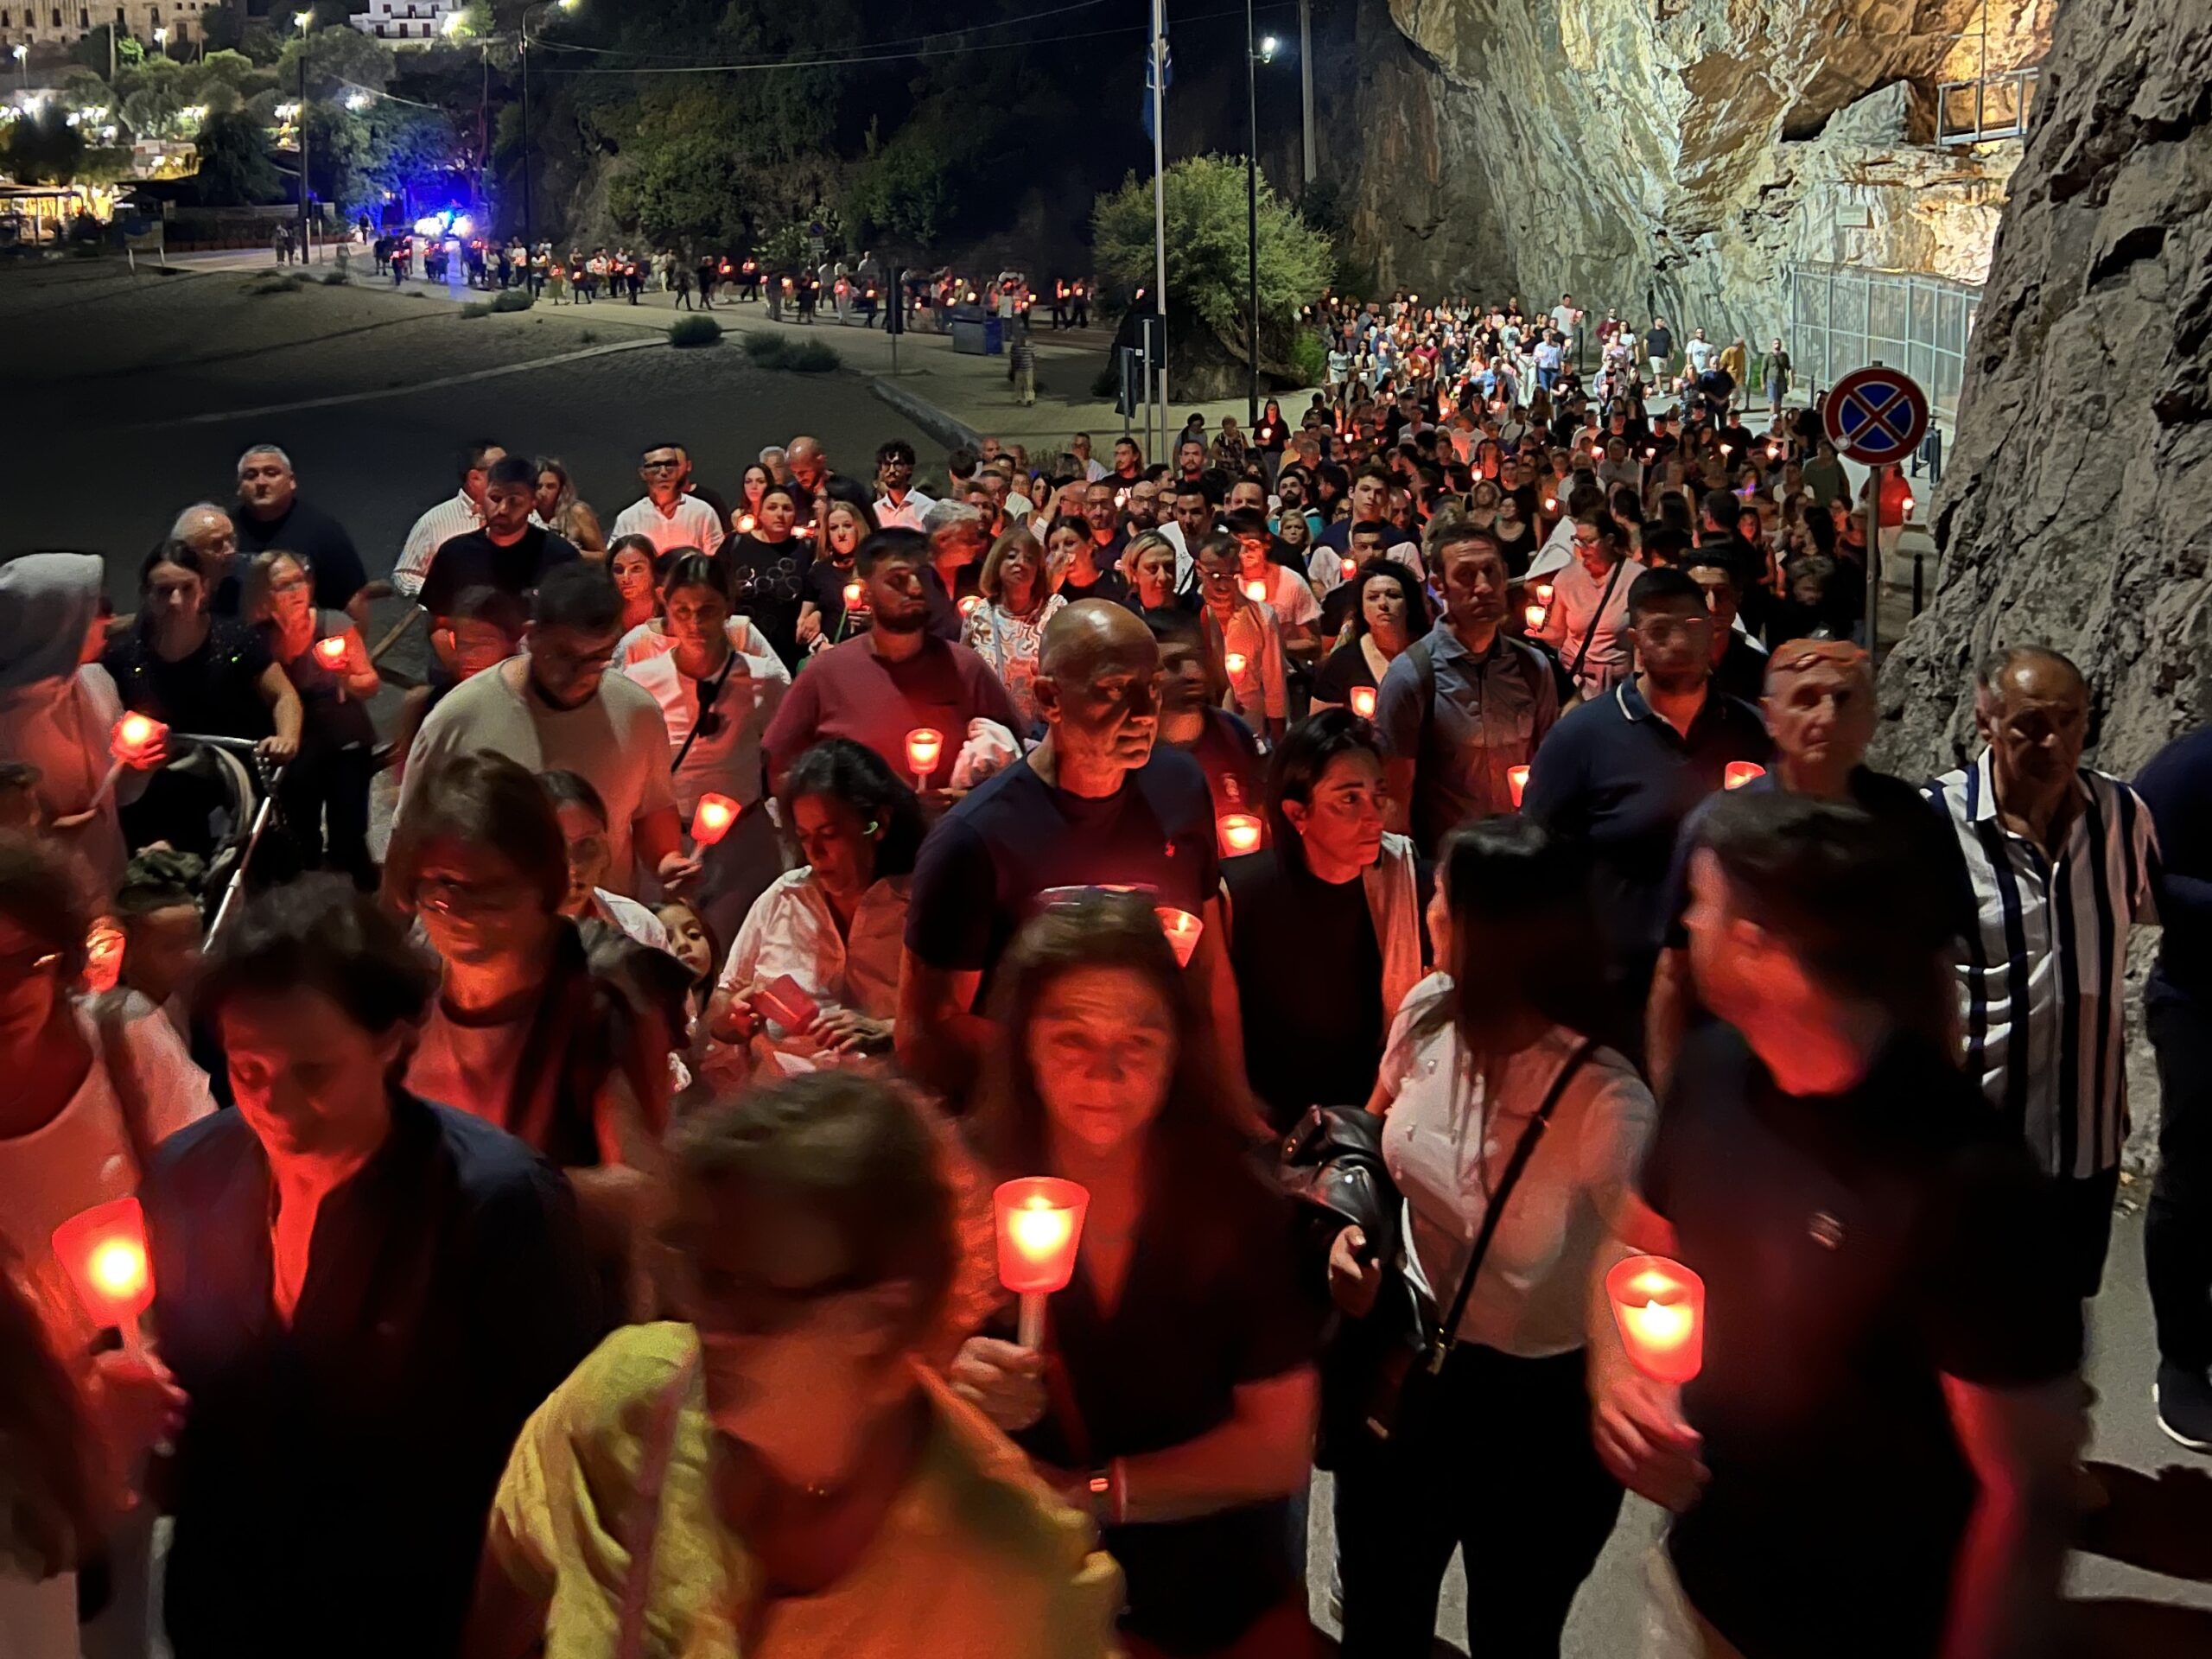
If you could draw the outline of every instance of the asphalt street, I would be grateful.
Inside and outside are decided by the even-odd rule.
[[[702,479],[727,495],[761,447],[806,431],[823,440],[834,463],[864,472],[878,442],[903,435],[931,461],[942,450],[852,375],[799,376],[754,370],[734,346],[678,352],[627,319],[523,315],[466,320],[450,302],[350,286],[257,294],[264,273],[203,268],[163,276],[103,262],[0,270],[0,475],[6,482],[0,556],[42,547],[104,552],[118,604],[128,607],[137,562],[186,504],[229,499],[236,455],[248,442],[277,442],[293,456],[305,494],[348,524],[372,575],[387,573],[410,524],[453,489],[452,452],[467,439],[490,435],[521,452],[563,456],[604,519],[636,496],[635,459],[642,445],[676,439],[690,446]],[[2094,1443],[2113,1504],[2099,1529],[2101,1553],[2076,1555],[2072,1592],[2095,1605],[2096,1653],[2117,1656],[2212,1655],[2212,1461],[2178,1450],[2158,1431],[2149,1402],[2153,1353],[2138,1216],[2123,1214],[2093,1325]],[[1576,1606],[1564,1651],[1573,1659],[1630,1659],[1636,1652],[1643,1555],[1660,1527],[1657,1514],[1634,1499]],[[1329,1533],[1325,1478],[1315,1491],[1312,1559],[1316,1618],[1327,1623]],[[1468,1613],[1455,1567],[1440,1630],[1458,1643]]]

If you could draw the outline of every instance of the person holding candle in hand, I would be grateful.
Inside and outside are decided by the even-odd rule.
[[[821,1072],[749,1092],[688,1118],[673,1141],[674,1213],[668,1232],[687,1322],[631,1326],[612,1335],[523,1427],[499,1486],[464,1652],[468,1659],[520,1659],[530,1654],[682,1652],[691,1659],[734,1659],[760,1651],[944,1659],[1109,1659],[1122,1580],[1081,1511],[1043,1491],[1005,1440],[928,1369],[954,1325],[961,1246],[948,1150],[911,1100],[879,1079]]]
[[[1195,552],[1201,619],[1208,641],[1217,650],[1229,682],[1222,702],[1273,741],[1280,738],[1286,726],[1288,709],[1283,636],[1268,604],[1251,598],[1243,588],[1242,564],[1236,540],[1228,534],[1211,534],[1198,544]]]
[[[1244,1158],[1241,1124],[1219,1090],[1203,1012],[1144,896],[1092,892],[1050,906],[1025,929],[1006,963],[995,1007],[1004,1031],[974,1135],[997,1179],[1045,1173],[1075,1181],[1090,1195],[1072,1282],[1049,1301],[1043,1353],[1015,1344],[1012,1317],[963,1345],[950,1370],[953,1384],[1027,1450],[1047,1480],[1090,1504],[1128,1581],[1122,1638],[1131,1655],[1234,1655],[1278,1659],[1318,1651],[1288,1546],[1288,1500],[1306,1485],[1315,1408],[1315,1308],[1299,1288],[1291,1219],[1286,1204]]]
[[[1989,1111],[1952,1056],[1943,947],[1950,919],[1918,901],[1912,844],[1859,810],[1792,792],[1740,790],[1706,813],[1689,867],[1688,957],[1697,996],[1719,1019],[1685,1041],[1618,1248],[1600,1255],[1599,1274],[1632,1251],[1679,1259],[1707,1286],[1702,1372],[1679,1389],[1633,1370],[1616,1333],[1610,1298],[1593,1287],[1589,1333],[1599,1454],[1628,1486],[1677,1512],[1653,1570],[1648,1656],[2019,1656],[2049,1651],[2074,1507],[2075,1463],[2082,1434],[2082,1318],[2056,1198],[2013,1126]]]
[[[1373,719],[1379,702],[1379,691],[1390,664],[1416,640],[1427,637],[1433,623],[1426,588],[1408,568],[1387,558],[1377,558],[1362,568],[1348,585],[1353,594],[1346,607],[1349,637],[1325,658],[1315,677],[1313,690],[1313,710],[1354,705],[1357,695],[1364,690],[1366,709],[1354,710]]]

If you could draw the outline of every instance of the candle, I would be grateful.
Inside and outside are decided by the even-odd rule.
[[[1371,719],[1376,712],[1376,692],[1374,687],[1356,687],[1351,690],[1350,705],[1355,714],[1363,718]]]
[[[1525,607],[1524,617],[1527,631],[1533,633],[1541,630],[1548,613],[1546,606],[1532,604]]]
[[[125,949],[125,938],[121,931],[111,925],[104,923],[95,925],[87,934],[85,978],[86,988],[96,995],[113,990],[118,982]]]
[[[1535,591],[1538,603],[1548,607],[1552,603],[1554,596],[1554,585],[1548,582],[1538,583]]]
[[[1203,921],[1188,912],[1170,906],[1156,906],[1156,912],[1164,933],[1174,953],[1179,968],[1188,968],[1203,930]]]
[[[1223,814],[1217,822],[1223,853],[1232,855],[1249,853],[1260,846],[1264,837],[1264,824],[1257,816],[1244,812]]]
[[[982,607],[985,601],[980,594],[969,594],[961,599],[957,604],[957,610],[963,617],[971,616]]]
[[[1724,787],[1731,791],[1740,788],[1765,775],[1765,769],[1758,764],[1745,761],[1728,762],[1724,770]]]
[[[79,1300],[96,1328],[118,1327],[129,1351],[143,1351],[143,1338],[137,1328],[138,1317],[153,1300],[154,1290],[143,1211],[136,1197],[126,1197],[93,1206],[62,1224],[52,1235],[54,1254],[68,1275]]]
[[[736,527],[739,534],[749,534],[754,528],[756,521],[753,514],[747,512],[739,514],[736,522]]]
[[[1235,652],[1225,652],[1224,661],[1226,671],[1232,678],[1241,677],[1244,674],[1249,660],[1244,653]]]
[[[325,666],[334,670],[343,664],[347,655],[346,643],[343,637],[329,637],[318,641],[315,647],[316,654]]]
[[[166,736],[167,728],[162,723],[142,714],[124,715],[117,722],[111,732],[111,751],[115,759],[135,766],[147,766]]]
[[[1903,512],[1908,516],[1914,511],[1916,505],[1915,499],[1908,493],[1903,499],[1902,505]]]
[[[1516,765],[1508,768],[1506,773],[1511,804],[1517,810],[1522,805],[1525,791],[1530,774],[1530,767],[1526,765]]]
[[[700,798],[696,808],[691,827],[692,840],[701,847],[715,844],[723,838],[741,812],[741,804],[728,797],[709,791]]]
[[[1543,510],[1547,512],[1555,512],[1559,505],[1555,497],[1547,496],[1543,501]]]
[[[1704,1284],[1700,1276],[1678,1262],[1656,1255],[1637,1255],[1619,1262],[1606,1274],[1606,1289],[1628,1357],[1640,1371],[1658,1381],[1681,1384],[1695,1378],[1702,1366]]]
[[[857,580],[845,583],[842,591],[842,602],[847,610],[867,610],[865,585]]]
[[[936,769],[944,741],[942,734],[932,728],[923,728],[910,731],[906,735],[906,747],[910,770],[915,775],[918,786]]]
[[[1243,592],[1246,597],[1254,602],[1263,602],[1267,596],[1267,588],[1265,582],[1259,581],[1253,581],[1244,584]]]
[[[1358,568],[1357,561],[1347,556],[1340,562],[1340,574],[1343,580],[1350,581],[1357,575]]]
[[[1042,1344],[1045,1297],[1065,1287],[1071,1277],[1089,1199],[1088,1191],[1076,1183],[1052,1177],[1027,1177],[1002,1183],[994,1192],[998,1267],[1002,1287],[1021,1298],[1019,1338],[1022,1346],[1034,1350]]]

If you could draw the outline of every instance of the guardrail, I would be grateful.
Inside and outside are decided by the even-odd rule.
[[[1936,87],[1936,140],[1937,144],[1989,142],[2024,137],[2040,76],[2040,67],[2031,67],[1964,80],[1940,82]]]

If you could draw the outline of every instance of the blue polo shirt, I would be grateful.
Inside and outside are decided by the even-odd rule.
[[[1752,706],[1710,689],[1686,736],[1650,709],[1634,676],[1602,697],[1580,705],[1563,715],[1535,755],[1522,810],[1552,832],[1586,842],[1594,859],[1593,890],[1615,978],[1646,976],[1659,948],[1663,893],[1681,823],[1702,799],[1721,788],[1727,763],[1741,760],[1766,764],[1772,748],[1760,716]]]

